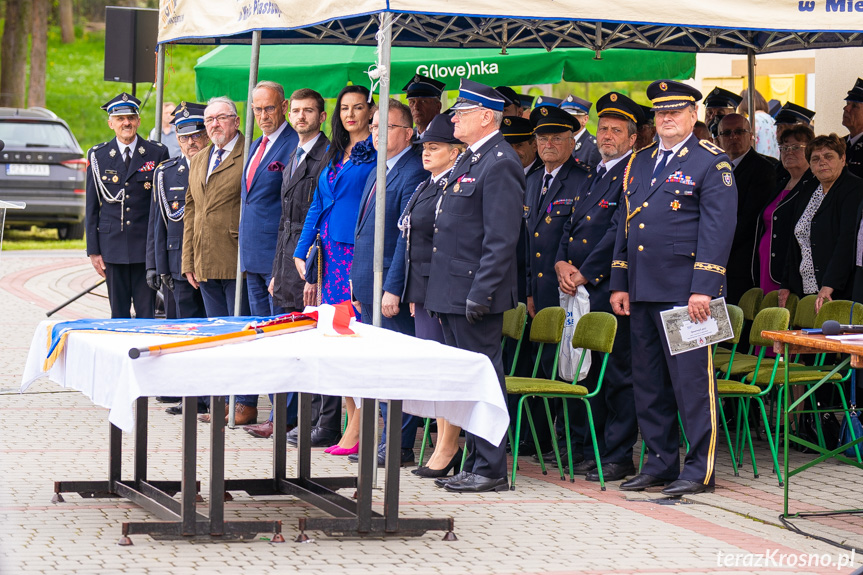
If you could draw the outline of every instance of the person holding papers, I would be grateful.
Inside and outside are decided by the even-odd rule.
[[[623,176],[625,212],[621,213],[611,268],[611,302],[614,313],[630,316],[634,394],[638,423],[649,454],[640,474],[620,485],[622,490],[640,491],[649,487],[667,485],[662,493],[673,496],[713,491],[715,480],[714,465],[718,431],[716,387],[709,348],[705,347],[671,356],[659,313],[677,306],[686,306],[692,322],[708,320],[710,300],[725,295],[725,271],[736,224],[737,194],[730,160],[717,146],[693,136],[699,92],[688,85],[668,80],[652,82],[646,94],[652,100],[658,140],[631,155]],[[690,446],[681,471],[677,417],[678,411]]]

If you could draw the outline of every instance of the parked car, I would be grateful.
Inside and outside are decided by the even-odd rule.
[[[28,228],[32,225],[57,228],[60,239],[80,239],[84,237],[85,191],[85,172],[87,165],[80,146],[66,123],[52,112],[43,108],[0,108],[0,140],[4,141],[5,147],[0,153],[0,200],[26,202],[26,208],[22,210],[9,210],[6,216],[6,226]]]

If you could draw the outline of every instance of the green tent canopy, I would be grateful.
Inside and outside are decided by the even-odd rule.
[[[547,50],[537,49],[512,49],[503,54],[497,49],[393,47],[392,54],[391,93],[399,93],[417,72],[445,83],[448,90],[456,90],[462,77],[493,86],[503,85],[554,84],[561,81],[584,82],[639,81],[659,79],[685,79],[693,77],[695,69],[695,54],[684,53],[623,49],[604,50],[599,61],[592,50],[577,48]],[[288,94],[299,88],[313,88],[327,98],[334,98],[347,83],[369,85],[368,71],[376,60],[375,48],[366,46],[306,45],[264,45],[260,50],[259,79],[280,82]],[[236,101],[246,101],[251,53],[250,46],[231,45],[219,47],[199,59],[196,67],[196,96],[199,102],[224,94]]]

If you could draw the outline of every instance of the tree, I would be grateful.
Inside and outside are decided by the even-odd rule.
[[[75,39],[73,9],[73,0],[59,0],[59,19],[61,30],[62,42],[65,44],[73,43]]]
[[[32,0],[31,8],[32,12],[32,33],[30,56],[30,69],[28,99],[28,106],[34,106],[45,107],[46,98],[47,33],[48,29],[49,0]]]
[[[0,106],[15,107],[25,107],[25,94],[26,84],[28,27],[30,3],[28,0],[6,0],[6,17],[4,25],[2,44],[0,48]]]

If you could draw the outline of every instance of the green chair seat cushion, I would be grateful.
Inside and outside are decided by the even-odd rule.
[[[720,395],[757,395],[763,391],[757,386],[730,380],[723,379],[721,380],[717,380],[718,391]]]
[[[793,370],[788,373],[789,383],[816,382],[821,380],[828,372],[815,370]],[[772,371],[772,366],[771,369],[764,369],[760,370],[758,376],[755,380],[756,385],[766,385],[770,383]],[[779,367],[776,372],[775,383],[778,385],[783,385],[785,380],[785,371],[784,367]],[[829,379],[831,381],[841,380],[844,375],[837,373],[832,375]],[[753,374],[751,373],[746,376],[748,382]]]
[[[730,374],[728,371],[728,361],[719,367],[720,371],[728,376],[747,374],[754,371],[758,362],[757,358],[743,358],[739,359],[735,357]],[[775,360],[771,358],[764,358],[761,363],[759,374],[763,373],[767,373],[769,382],[769,375]],[[794,363],[789,364],[796,367],[802,367],[804,364]]]
[[[718,357],[722,356],[729,357],[731,354],[731,350],[726,348],[718,347],[715,351],[714,357],[718,358]]]
[[[589,393],[586,387],[576,384],[545,379],[535,379],[524,377],[506,377],[506,387],[507,393],[520,395],[543,394],[550,394],[580,396],[585,396]]]

